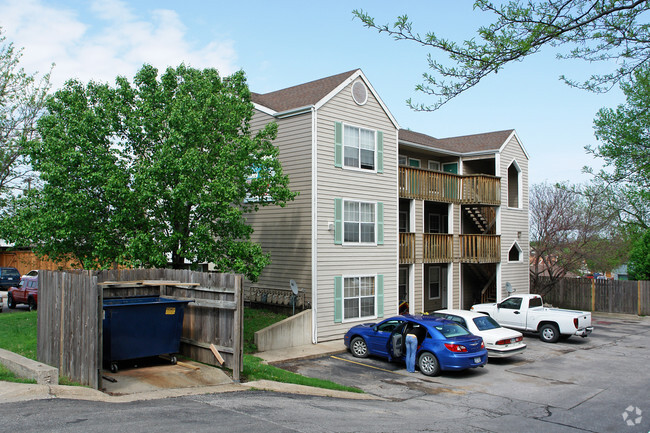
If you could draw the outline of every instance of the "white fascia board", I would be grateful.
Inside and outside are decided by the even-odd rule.
[[[441,149],[426,145],[419,144],[402,140],[400,140],[399,143],[407,146],[431,152],[433,151],[444,154],[452,156],[461,157],[478,156],[493,155],[498,152],[495,150],[491,150],[471,152],[464,152],[466,153],[450,151],[445,149]]]
[[[289,110],[288,110],[281,112],[277,112],[275,115],[276,118],[285,118],[297,115],[311,112],[313,105],[307,105],[309,106],[300,107]]]
[[[253,102],[254,108],[268,115],[275,117],[277,113],[273,110],[265,106]]]
[[[530,157],[528,153],[523,145],[522,141],[519,138],[515,130],[513,130],[509,137],[504,142],[499,149],[499,153],[502,153],[505,147],[513,137],[513,135],[516,139],[520,147],[528,160],[530,160]]]
[[[393,115],[384,103],[366,77],[360,69],[359,69],[345,80],[327,95],[314,105],[318,111],[320,108],[346,87],[355,80],[360,77],[364,82],[372,94],[379,103],[382,108],[393,124],[395,128],[399,130],[400,127]]]
[[[254,108],[266,114],[276,118],[284,118],[306,113],[310,112],[312,108],[312,105],[305,106],[292,109],[281,112],[277,112],[268,107],[258,104],[253,102]]]

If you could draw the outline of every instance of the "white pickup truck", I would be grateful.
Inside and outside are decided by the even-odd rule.
[[[530,294],[520,294],[511,296],[498,303],[479,304],[471,306],[471,310],[489,315],[504,327],[531,332],[538,332],[541,340],[545,342],[554,343],[561,338],[568,338],[572,335],[587,337],[592,331],[590,312],[576,311],[543,307],[543,302],[540,295]]]

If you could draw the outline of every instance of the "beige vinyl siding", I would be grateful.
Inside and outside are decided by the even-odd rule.
[[[424,301],[423,297],[424,287],[424,266],[422,263],[423,239],[424,227],[424,200],[415,200],[413,208],[415,215],[415,226],[413,230],[415,233],[415,251],[416,263],[414,266],[415,270],[414,287],[409,288],[414,291],[414,306],[413,313],[424,312]]]
[[[367,103],[362,106],[355,104],[351,97],[350,86],[347,86],[317,111],[318,164],[317,235],[318,248],[317,257],[317,282],[318,286],[317,299],[318,342],[339,338],[354,324],[369,321],[365,319],[340,323],[334,323],[334,277],[351,275],[384,275],[384,318],[397,313],[398,256],[397,130],[370,91]],[[384,244],[375,246],[334,245],[334,231],[328,231],[328,224],[334,221],[334,198],[376,202],[382,202],[384,207]],[[383,173],[334,167],[334,129],[335,121],[383,132]]]
[[[501,299],[505,298],[507,294],[505,287],[506,282],[510,282],[518,293],[529,293],[529,273],[528,269],[529,245],[529,231],[528,192],[529,186],[528,159],[516,137],[513,135],[502,151],[500,158],[501,196],[501,288]],[[514,160],[516,161],[521,171],[520,182],[520,191],[521,208],[508,208],[508,168]],[[511,247],[516,240],[522,251],[522,262],[508,262],[508,254]],[[519,238],[518,232],[522,233]]]
[[[461,210],[461,206],[457,204],[453,204],[450,206],[451,212],[449,216],[449,220],[451,225],[451,233],[453,233],[453,257],[460,257],[460,245],[461,221],[462,217]],[[452,267],[451,278],[449,282],[452,288],[452,304],[453,308],[461,308],[461,301],[462,297],[460,291],[460,272],[461,266],[459,262],[453,261]]]
[[[261,207],[259,211],[248,216],[248,221],[253,227],[255,231],[252,236],[252,240],[261,244],[264,252],[271,253],[271,263],[263,271],[258,281],[254,283],[246,282],[249,286],[269,288],[289,289],[289,279],[294,279],[300,289],[306,290],[306,298],[311,299],[311,191],[312,167],[311,152],[312,147],[311,130],[311,112],[282,119],[277,119],[256,110],[251,125],[253,130],[258,130],[271,121],[278,122],[278,138],[273,143],[278,147],[284,173],[290,177],[290,190],[300,192],[295,200],[289,203],[283,208],[276,206]]]

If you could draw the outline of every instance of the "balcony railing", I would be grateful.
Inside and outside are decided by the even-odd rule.
[[[498,177],[483,175],[470,175],[464,176],[448,173],[409,167],[399,166],[399,187],[400,197],[454,203],[478,203],[500,205],[500,181]]]
[[[500,205],[500,196],[501,192],[500,187],[500,179],[496,177],[484,175],[467,175],[461,179],[463,186],[463,203],[467,204],[472,203],[477,203],[495,205]]]
[[[422,259],[424,263],[448,263],[453,261],[453,235],[449,234],[423,234],[423,257]]]
[[[400,264],[404,264],[415,263],[416,256],[415,251],[415,233],[399,233],[399,256]]]
[[[399,233],[399,264],[424,263],[449,263],[453,262],[476,263],[500,263],[500,235],[468,235]],[[454,254],[454,237],[458,237],[460,242],[460,256]],[[416,236],[422,236],[421,253],[416,246]]]
[[[460,235],[460,261],[467,263],[493,263],[500,262],[500,235]]]

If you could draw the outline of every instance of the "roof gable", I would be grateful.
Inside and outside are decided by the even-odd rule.
[[[513,134],[517,137],[514,129],[483,133],[439,139],[424,134],[406,130],[399,130],[399,141],[408,144],[414,144],[429,147],[436,150],[458,154],[485,153],[497,153],[501,152]],[[521,142],[517,139],[521,147]]]
[[[358,69],[354,70],[291,87],[264,94],[251,93],[251,101],[269,108],[276,112],[282,112],[298,108],[315,105],[328,95],[355,73]]]
[[[313,107],[318,110],[337,94],[357,79],[361,79],[382,108],[396,129],[399,129],[399,125],[368,80],[360,69],[350,71],[284,89],[264,94],[251,93],[251,100],[259,110],[273,116],[281,117],[288,114],[294,114]]]

